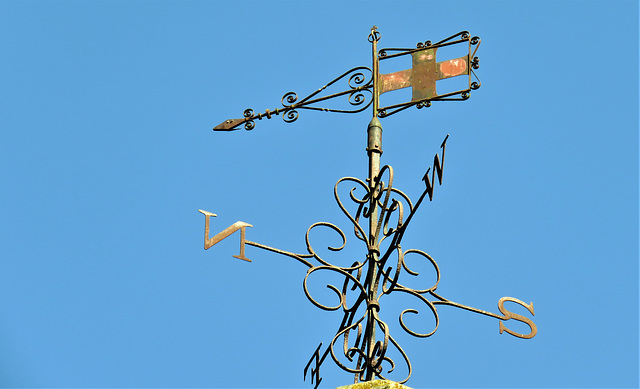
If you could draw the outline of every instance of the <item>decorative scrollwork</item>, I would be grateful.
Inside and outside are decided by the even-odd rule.
[[[479,59],[478,57],[474,57],[471,64],[472,68],[477,70],[478,68],[479,70]]]
[[[419,314],[419,311],[415,309],[407,309],[403,310],[399,317],[399,321],[402,328],[408,333],[413,336],[423,338],[429,337],[433,335],[437,330],[439,326],[439,317],[436,309],[433,303],[420,295],[414,294],[416,296],[428,306],[434,315],[436,322],[434,328],[431,332],[425,333],[420,333],[413,331],[409,329],[404,320],[404,315],[407,313]],[[408,292],[406,292],[412,294],[414,293]]]
[[[285,107],[292,104],[296,102],[298,98],[297,94],[294,92],[288,92],[282,97],[281,101],[283,106],[285,106]],[[285,102],[286,99],[286,104]]]
[[[310,234],[313,229],[320,226],[325,226],[336,232],[340,235],[342,242],[341,246],[337,247],[331,246],[326,247],[331,251],[341,251],[345,247],[346,241],[346,237],[342,230],[336,226],[330,223],[324,222],[318,222],[310,226],[305,236],[306,246],[307,244],[307,250],[317,261],[326,266],[330,266],[330,264],[321,258],[316,252],[313,248],[310,241]]]
[[[434,258],[424,251],[415,249],[403,250],[401,244],[404,231],[429,190],[425,190],[417,203],[413,204],[409,197],[401,191],[393,187],[393,168],[384,165],[369,185],[363,181],[352,177],[345,177],[339,180],[334,187],[334,193],[337,204],[353,225],[355,237],[367,244],[368,253],[366,261],[353,263],[352,267],[341,267],[330,264],[327,260],[320,258],[308,243],[308,250],[322,265],[310,268],[304,283],[305,293],[311,302],[322,309],[335,311],[342,308],[344,320],[326,350],[341,369],[356,375],[356,381],[370,379],[371,375],[383,379],[394,371],[398,363],[388,352],[391,346],[399,353],[408,373],[404,379],[393,379],[398,382],[406,382],[411,375],[412,367],[406,354],[391,335],[389,327],[380,317],[381,301],[385,296],[396,292],[413,297],[424,309],[414,307],[403,309],[398,316],[399,327],[409,335],[421,338],[431,337],[437,330],[440,322],[436,305],[449,305],[503,319],[502,316],[479,310],[452,302],[435,293],[440,281],[440,270]],[[326,285],[338,296],[337,304],[325,305],[312,298],[307,285],[307,277],[321,271],[330,271],[345,277],[342,290],[335,285]],[[414,287],[409,287],[401,281],[403,272],[410,277],[419,277],[419,272],[411,269],[405,260],[410,254],[427,261],[435,273],[435,281],[431,284]],[[424,310],[431,312],[434,322],[425,331],[412,328],[406,320],[409,315],[421,316]],[[340,183],[354,184],[348,191],[349,197],[356,209],[348,211],[339,194]],[[340,251],[345,247],[346,239],[336,226],[325,223],[318,223],[311,228],[322,225],[333,229],[340,234],[343,244],[339,247],[327,247],[332,251]],[[375,216],[377,228],[368,235],[360,223]],[[348,304],[346,298],[348,290],[356,291],[357,296]],[[381,285],[381,289],[371,293],[370,285]],[[386,238],[391,240],[385,249],[381,245]],[[338,343],[342,343],[341,358],[336,348]],[[374,272],[364,271],[367,266],[376,268]],[[384,371],[383,364],[388,364],[388,370]],[[392,253],[397,253],[395,259],[390,258]],[[410,214],[405,219],[404,210]],[[374,333],[381,337],[375,338]],[[367,279],[362,278],[367,273]],[[369,278],[372,273],[374,278]]]
[[[331,265],[324,266],[317,266],[310,269],[304,279],[303,284],[303,289],[306,296],[314,305],[321,309],[329,311],[334,311],[343,308],[346,312],[351,309],[347,307],[346,294],[332,284],[327,284],[326,287],[335,292],[339,300],[339,304],[335,306],[328,306],[320,303],[315,299],[311,295],[308,288],[308,280],[310,275],[318,271],[324,270],[338,273],[346,278],[346,282],[351,281],[363,294],[366,293],[364,288],[357,278],[353,276],[350,272],[339,267]]]
[[[338,77],[308,96],[300,100],[296,92],[288,92],[282,97],[281,102],[284,108],[275,111],[275,115],[282,111],[284,121],[290,123],[296,120],[299,116],[297,110],[302,109],[315,110],[328,112],[355,113],[363,111],[371,105],[373,100],[372,92],[373,76],[371,70],[366,67],[356,67],[344,73]],[[339,97],[347,94],[347,101],[352,106],[358,106],[358,109],[344,109],[326,108],[314,106],[314,104]],[[316,97],[323,91],[339,81],[346,78],[349,89],[323,97]]]
[[[255,126],[255,122],[251,119],[254,114],[254,112],[250,107],[243,112],[243,116],[247,119],[244,126],[247,131],[248,131],[252,130]]]
[[[298,112],[294,109],[290,109],[292,110],[288,110],[284,115],[283,113],[283,120],[288,123],[291,123],[297,120],[299,115],[298,116]]]
[[[406,194],[393,187],[393,169],[389,166],[383,166],[375,178],[371,189],[364,181],[351,177],[345,177],[339,180],[334,187],[334,193],[337,204],[353,225],[356,238],[365,242],[370,253],[381,252],[380,256],[371,253],[364,262],[355,262],[350,268],[338,267],[319,257],[308,243],[308,250],[322,265],[310,268],[304,283],[305,294],[314,305],[324,310],[337,310],[342,307],[345,318],[341,327],[330,343],[328,350],[336,364],[345,371],[356,374],[358,380],[365,380],[365,373],[368,371],[380,378],[394,371],[396,363],[387,353],[387,349],[391,344],[403,358],[409,372],[406,378],[397,382],[406,382],[410,376],[411,366],[406,354],[389,333],[389,326],[377,315],[380,308],[379,299],[393,292],[400,292],[415,297],[434,314],[436,325],[430,332],[419,332],[411,329],[405,322],[405,314],[418,314],[419,310],[411,308],[403,310],[398,317],[401,328],[409,334],[418,337],[427,337],[436,332],[439,321],[434,304],[424,296],[437,288],[440,278],[440,272],[433,258],[423,251],[412,249],[404,251],[400,248],[403,233],[410,218],[417,209]],[[318,271],[331,271],[344,276],[345,280],[341,293],[336,285],[327,285],[338,297],[338,303],[334,305],[325,305],[312,298],[307,285],[307,277]],[[428,260],[435,270],[436,278],[435,284],[417,289],[412,289],[398,282],[402,271],[414,277],[420,275],[405,264],[405,256],[410,254],[418,255]],[[373,324],[384,333],[384,339],[373,343],[373,351],[366,346],[372,341],[370,329],[363,332],[363,324],[370,313],[374,318]],[[355,211],[348,211],[339,194],[340,183],[356,184],[348,190],[349,198],[355,205]],[[375,205],[378,229],[368,237],[360,221],[373,217],[372,201]],[[363,270],[367,263],[376,268],[376,280],[362,280]],[[328,249],[334,251],[342,250],[346,241],[343,234],[336,226],[325,223],[319,223],[311,227],[323,225],[337,231],[342,238],[342,246]],[[350,363],[356,364],[350,367],[339,358],[335,348],[339,338],[343,338],[342,356]],[[382,285],[382,290],[373,295],[367,292],[364,282]],[[354,304],[346,304],[347,289],[360,292]],[[390,252],[397,252],[397,260],[395,266],[387,266]],[[392,239],[387,249],[383,249],[379,246],[387,238]],[[355,321],[355,314],[362,305],[367,308]],[[351,345],[349,339],[352,332],[356,333],[355,344]],[[382,364],[386,362],[391,367],[383,374]],[[411,214],[408,219],[403,218],[404,208]],[[356,195],[357,189],[361,189],[360,195]],[[389,227],[393,218],[393,227]]]
[[[417,109],[421,109],[426,107],[430,107],[432,105],[431,102],[432,101],[423,101],[418,103],[417,102],[417,106],[416,104]]]
[[[215,127],[214,131],[233,131],[244,122],[246,130],[252,130],[255,126],[254,120],[270,119],[275,115],[283,114],[283,120],[288,123],[296,121],[299,115],[297,110],[304,109],[322,111],[326,112],[355,113],[362,112],[373,104],[373,73],[369,67],[357,67],[349,70],[301,100],[295,92],[287,92],[281,99],[282,107],[272,110],[268,109],[264,112],[255,114],[252,109],[244,110],[244,119],[230,119]],[[319,107],[315,104],[337,98],[344,95],[352,109],[344,109]],[[345,78],[348,89],[325,96],[318,97],[319,94]]]
[[[381,36],[380,32],[378,31],[377,30],[377,26],[373,26],[370,33],[368,37],[368,42],[373,43],[374,41],[376,42],[380,40]]]
[[[362,86],[366,78],[365,74],[362,72],[356,72],[349,77],[348,84],[352,89],[356,89],[357,87]],[[354,84],[356,85],[352,85],[352,81]]]
[[[361,94],[358,105],[362,103],[365,96],[361,93],[366,91],[372,94],[373,75],[371,69],[367,67],[356,67],[344,73],[316,91],[298,102],[298,96],[293,92],[289,92],[283,96],[283,107],[290,109],[306,109],[347,113],[359,112],[363,109],[353,110],[344,110],[329,108],[316,107],[311,105],[319,102],[328,100],[345,95],[353,95],[357,93]],[[349,89],[323,97],[315,97],[319,94],[333,85],[346,78]],[[288,106],[284,103],[285,99],[287,100]]]
[[[419,315],[424,309],[406,308],[397,315],[400,326],[407,334],[417,337],[428,337],[434,334],[440,323],[435,304],[455,304],[435,294],[440,280],[440,272],[434,259],[424,251],[414,249],[402,250],[401,243],[404,231],[428,191],[424,192],[417,203],[413,203],[407,195],[393,186],[394,174],[392,167],[385,164],[368,183],[354,177],[343,177],[334,185],[334,193],[337,204],[353,225],[355,237],[364,242],[368,253],[365,260],[352,262],[350,266],[336,265],[330,258],[326,258],[312,245],[312,233],[317,229],[323,228],[338,235],[338,242],[326,246],[326,256],[340,255],[347,243],[347,237],[338,226],[327,222],[318,222],[310,226],[305,235],[307,254],[297,254],[276,249],[243,239],[243,243],[295,258],[308,267],[303,283],[303,289],[306,297],[314,306],[327,311],[342,311],[344,317],[340,326],[324,353],[330,353],[335,363],[343,370],[355,374],[356,380],[368,380],[374,377],[385,379],[387,374],[393,374],[398,364],[395,355],[399,354],[406,367],[407,376],[394,381],[406,382],[411,374],[411,364],[405,352],[391,335],[390,327],[379,315],[383,297],[396,292],[410,296],[433,313],[436,327],[426,331],[419,331],[410,327],[406,320],[407,315]],[[414,288],[401,283],[402,272],[412,277],[420,276],[405,261],[410,254],[429,261],[435,273],[434,284]],[[338,276],[338,282],[323,282],[336,298],[333,303],[327,303],[313,296],[310,280],[320,274]],[[340,183],[352,184],[347,196],[355,206],[355,211],[348,211],[339,194]],[[376,228],[368,234],[361,224],[364,218],[371,222],[374,217]],[[342,342],[342,353],[338,353],[335,346]],[[436,303],[429,300],[428,295],[437,298]],[[381,242],[391,240],[384,248]],[[392,261],[391,254],[396,252],[396,256]],[[247,110],[246,114],[251,116],[251,111]],[[405,210],[410,214],[405,217]],[[396,351],[389,353],[391,348]]]
[[[366,100],[366,96],[364,94],[360,93],[352,92],[349,96],[348,100],[351,105],[359,105],[363,104]]]
[[[367,241],[367,235],[364,228],[359,223],[360,217],[365,209],[369,199],[369,188],[362,180],[352,177],[344,177],[337,181],[334,187],[334,196],[338,205],[343,212],[349,219],[354,226],[354,233],[357,238],[365,242]],[[350,199],[358,205],[355,217],[348,211],[342,202],[338,193],[338,188],[341,182],[350,182],[348,181],[358,184],[365,192],[361,199],[354,194],[358,186],[353,187],[349,192]]]
[[[481,84],[481,83],[478,77],[474,71],[474,69],[478,69],[480,65],[479,64],[479,58],[477,57],[473,57],[471,64],[470,74],[473,74],[475,81],[471,82],[470,85],[470,89],[472,90],[476,90],[480,88]],[[475,55],[475,50],[474,53]]]

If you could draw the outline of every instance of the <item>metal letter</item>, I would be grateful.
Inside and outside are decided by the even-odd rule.
[[[528,318],[518,314],[513,313],[504,308],[504,302],[509,301],[514,302],[523,306],[527,308],[532,315],[534,315],[534,309],[532,301],[528,306],[522,301],[515,298],[509,297],[504,297],[499,300],[498,305],[500,312],[507,318],[503,320],[515,319],[519,321],[523,322],[528,325],[531,329],[530,333],[525,335],[517,333],[513,331],[506,328],[502,321],[499,322],[499,330],[501,335],[505,331],[510,334],[517,337],[525,339],[529,339],[534,337],[537,333],[537,328],[533,321]]]
[[[320,367],[329,352],[329,347],[320,359],[320,350],[322,346],[322,341],[318,347],[313,354],[311,358],[305,367],[304,372],[304,378],[306,381],[306,376],[308,369],[314,361],[315,367],[311,367],[311,384],[314,384],[314,378],[315,380],[315,384],[314,389],[316,389],[319,385],[322,380],[320,376]]]
[[[210,215],[215,217],[218,215],[202,210],[198,211],[205,215],[205,234],[204,249],[206,250],[223,240],[238,230],[241,230],[240,251],[239,255],[235,255],[232,257],[251,262],[251,260],[245,257],[244,251],[245,243],[245,231],[246,227],[253,227],[252,225],[244,222],[238,221],[217,234],[213,237],[209,238]]]
[[[443,151],[442,155],[442,159],[441,163],[437,153],[435,154],[434,159],[434,164],[433,166],[434,170],[431,178],[431,182],[429,182],[429,178],[428,176],[431,169],[430,167],[425,174],[422,179],[425,183],[427,187],[427,192],[429,195],[430,201],[432,201],[435,178],[436,173],[437,173],[440,185],[442,185],[442,181],[444,161],[445,156],[446,142],[449,136],[448,134],[443,141],[441,147]]]

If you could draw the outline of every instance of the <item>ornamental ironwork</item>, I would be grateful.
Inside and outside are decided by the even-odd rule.
[[[398,321],[403,330],[414,337],[423,338],[432,336],[439,327],[438,305],[447,305],[499,319],[499,331],[524,339],[533,338],[537,332],[536,324],[529,318],[512,312],[505,308],[505,302],[518,303],[534,315],[533,303],[527,304],[513,297],[502,297],[498,303],[500,315],[451,301],[436,292],[440,279],[440,271],[434,258],[422,249],[402,248],[402,239],[410,223],[425,200],[432,201],[436,184],[442,185],[448,134],[442,142],[440,154],[436,153],[432,163],[422,178],[425,187],[414,203],[407,194],[394,186],[394,172],[390,165],[379,166],[382,149],[382,128],[380,119],[414,106],[419,109],[431,106],[433,101],[458,101],[468,99],[472,90],[478,89],[481,84],[475,72],[479,67],[479,59],[476,55],[481,39],[464,31],[437,42],[419,42],[414,49],[396,48],[377,49],[380,34],[374,25],[368,37],[372,47],[373,67],[354,67],[302,99],[294,92],[288,92],[281,99],[282,107],[256,113],[250,108],[244,111],[243,118],[227,120],[215,127],[213,131],[254,130],[256,120],[269,119],[279,115],[288,123],[298,120],[300,110],[314,110],[345,113],[358,113],[372,106],[373,116],[367,128],[369,169],[368,178],[343,177],[334,185],[334,195],[337,205],[352,225],[355,238],[367,250],[362,260],[356,260],[349,266],[338,266],[312,243],[312,231],[325,228],[336,235],[340,244],[328,247],[330,253],[340,253],[347,245],[347,234],[336,225],[328,222],[318,222],[310,226],[305,235],[306,253],[296,253],[275,248],[246,239],[246,230],[251,224],[239,221],[210,237],[212,212],[200,210],[205,216],[205,250],[240,230],[240,249],[235,258],[251,262],[244,251],[247,245],[293,258],[307,267],[302,290],[312,304],[323,310],[342,312],[342,320],[334,336],[325,344],[321,342],[304,368],[304,379],[308,376],[316,389],[321,382],[320,367],[328,356],[344,371],[354,374],[354,382],[387,379],[398,363],[405,363],[407,375],[393,381],[404,383],[411,377],[412,369],[409,358],[379,314],[384,297],[395,293],[411,296],[433,315],[435,324],[430,332],[419,332],[409,326],[404,318],[419,313],[418,309],[408,308],[399,313]],[[308,281],[322,273],[332,273],[343,281],[325,285],[337,296],[334,305],[325,305],[315,298]],[[435,282],[419,288],[410,288],[404,280],[421,275],[408,265],[406,258],[425,261],[432,269]],[[402,56],[411,56],[412,68],[382,75],[379,70],[379,62]],[[412,88],[411,101],[379,107],[380,94],[404,88]],[[466,45],[466,54],[458,58],[438,62],[437,51],[440,47]],[[467,77],[466,88],[439,93],[437,89],[438,81],[453,77]],[[524,335],[507,328],[505,322],[512,319],[524,323],[531,329]],[[342,109],[321,107],[324,102],[341,98],[347,105]],[[395,349],[401,360],[393,360],[390,350]],[[338,88],[345,89],[329,94],[328,90]]]

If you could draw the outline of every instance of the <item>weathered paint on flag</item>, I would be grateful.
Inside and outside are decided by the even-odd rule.
[[[458,58],[440,62],[436,62],[436,52],[437,48],[430,48],[412,53],[412,68],[405,70],[387,74],[378,74],[379,95],[391,91],[409,87],[412,87],[412,101],[420,101],[433,98],[438,97],[436,89],[436,81],[461,75],[469,75],[468,55]]]

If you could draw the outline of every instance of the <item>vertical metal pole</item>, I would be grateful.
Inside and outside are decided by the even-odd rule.
[[[378,83],[379,63],[377,51],[377,41],[379,37],[379,33],[376,31],[378,27],[373,26],[371,30],[372,56],[372,66],[373,88],[373,118],[377,117],[379,105]]]
[[[382,152],[381,146],[382,128],[377,116],[378,106],[378,66],[379,62],[377,56],[377,42],[375,34],[376,27],[374,26],[372,29],[373,40],[372,38],[372,58],[373,62],[372,66],[373,88],[373,117],[367,129],[368,137],[367,152],[369,160],[369,166],[368,179],[371,196],[370,203],[369,236],[369,240],[370,252],[372,246],[376,244],[374,235],[376,230],[377,222],[377,208],[374,200],[375,178],[378,174],[380,167],[380,156]]]
[[[368,126],[367,133],[368,137],[367,150],[369,165],[368,179],[370,195],[369,204],[369,223],[368,268],[366,281],[368,297],[367,320],[365,335],[367,342],[366,350],[368,357],[365,372],[365,381],[372,381],[375,377],[373,365],[375,340],[375,331],[376,323],[373,309],[379,309],[377,302],[377,292],[378,286],[376,280],[377,273],[376,268],[379,255],[378,238],[376,234],[378,219],[376,184],[375,179],[379,173],[380,167],[382,128],[377,116],[378,106],[378,64],[377,49],[376,26],[371,31],[373,37],[372,42],[372,51],[373,63],[372,67],[373,79],[373,117]]]
[[[379,309],[377,302],[377,293],[378,285],[376,281],[377,275],[377,263],[380,254],[378,241],[378,237],[376,233],[378,221],[378,217],[376,185],[376,178],[380,169],[380,157],[382,153],[381,144],[382,129],[378,118],[374,117],[371,121],[368,127],[368,145],[367,149],[369,160],[369,189],[370,193],[369,206],[369,231],[368,254],[368,269],[366,281],[368,291],[367,323],[366,332],[368,362],[366,372],[366,381],[374,380],[374,373],[372,364],[374,356],[373,352],[376,340],[375,337],[375,329],[376,323],[373,310]]]

